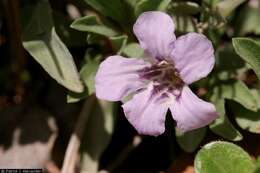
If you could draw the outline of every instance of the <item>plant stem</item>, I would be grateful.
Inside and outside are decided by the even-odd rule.
[[[92,108],[96,100],[94,96],[91,96],[84,102],[83,107],[78,118],[74,131],[71,136],[69,142],[65,155],[62,168],[61,171],[61,173],[73,173],[75,172],[75,168],[78,157],[78,153],[81,143],[82,136],[85,128],[85,125],[87,121]]]

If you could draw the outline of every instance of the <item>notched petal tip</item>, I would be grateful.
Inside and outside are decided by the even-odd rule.
[[[204,127],[211,124],[213,122],[219,117],[219,115],[217,112],[214,112],[210,113],[204,116],[208,116],[212,118],[206,121],[204,122],[206,123],[201,123],[200,125],[196,125],[192,127],[188,127],[185,125],[181,124],[181,122],[177,122],[177,128],[184,133],[197,129]]]
[[[186,84],[190,84],[200,79],[205,77],[211,72],[213,68],[215,63],[214,50],[213,46],[211,42],[205,35],[196,33],[189,33],[187,34],[182,36],[177,39],[174,44],[174,48],[171,53],[171,57],[175,63],[175,66],[179,71],[182,78]]]
[[[168,105],[162,103],[157,99],[156,98],[157,96],[150,97],[154,94],[153,90],[153,86],[148,86],[148,88],[137,94],[129,101],[122,105],[125,115],[129,122],[132,124],[139,134],[155,136],[157,136],[165,132],[165,119],[168,108]]]
[[[135,120],[130,120],[129,116],[133,116],[133,112],[129,111],[130,112],[125,111],[129,109],[130,108],[124,105],[122,105],[123,111],[124,109],[124,114],[125,114],[130,124],[134,127],[138,134],[143,135],[147,135],[156,137],[164,133],[165,129],[165,122],[158,123],[154,129],[150,129],[145,127],[148,125],[143,124],[145,123],[139,122],[137,121],[139,120],[133,121]],[[149,123],[148,121],[147,124]]]
[[[158,60],[162,60],[164,57],[168,57],[171,51],[172,47],[172,42],[174,42],[176,38],[174,34],[175,26],[173,21],[171,17],[167,14],[163,12],[155,11],[148,11],[150,12],[145,12],[140,15],[137,20],[133,27],[134,32],[139,41],[142,48],[150,55],[152,59]]]
[[[215,106],[211,103],[204,101],[196,96],[186,85],[183,89],[182,93],[180,98],[173,103],[170,107],[171,112],[174,120],[177,122],[177,126],[181,131],[186,132],[203,127],[213,122],[219,115],[216,110]]]

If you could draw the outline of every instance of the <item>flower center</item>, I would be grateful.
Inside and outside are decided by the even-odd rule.
[[[169,63],[166,61],[162,61],[157,64],[146,68],[141,71],[140,76],[142,78],[151,81],[153,81],[155,86],[158,90],[164,90],[166,89],[172,91],[177,89],[181,89],[183,87],[184,83],[179,74],[178,70],[176,69],[175,68],[173,64]]]

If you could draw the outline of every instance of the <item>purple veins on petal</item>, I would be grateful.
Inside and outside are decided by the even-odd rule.
[[[165,61],[163,61],[163,63],[161,62],[157,64],[150,67],[145,68],[140,71],[140,78],[152,81],[157,85],[159,85],[161,89],[168,88],[168,89],[173,88],[181,88],[184,84],[184,83],[180,77],[177,70],[175,69],[173,65]]]
[[[140,59],[130,58],[126,58],[119,56],[111,56],[101,63],[101,64],[96,75],[95,84],[96,92],[96,96],[101,99],[112,101],[119,101],[131,93],[141,88],[145,87],[146,84],[140,78],[138,72],[142,69],[150,66],[150,64]]]
[[[139,41],[140,45],[150,56],[150,58],[154,59],[157,61],[163,60],[163,57],[167,57],[170,55],[172,47],[171,48],[171,43],[175,41],[176,38],[174,34],[175,26],[171,17],[167,14],[162,12],[156,11],[153,11],[149,12],[145,12],[140,15],[137,20],[133,27],[133,30],[136,36]]]
[[[165,98],[158,93],[155,94],[153,91],[153,85],[149,85],[146,89],[139,93],[134,95],[134,97],[129,101],[123,105],[122,105],[125,115],[128,120],[135,128],[140,134],[145,134],[150,135],[157,136],[163,133],[165,129],[165,118],[168,108],[167,104],[164,104],[163,99]]]
[[[206,102],[197,97],[189,88],[188,86],[184,86],[181,95],[174,103],[170,105],[170,108],[173,118],[177,123],[177,127],[184,131],[184,132],[199,128],[200,128],[207,125],[217,118],[218,117],[218,113],[217,113],[214,105],[208,102]]]
[[[204,101],[200,99],[189,89],[188,85],[198,80],[207,76],[213,68],[215,63],[214,50],[211,42],[204,35],[196,33],[189,33],[180,37],[176,40],[174,33],[175,25],[171,17],[165,13],[152,11],[141,14],[134,25],[133,30],[141,46],[149,56],[149,62],[144,60],[133,58],[125,58],[121,56],[112,56],[103,61],[100,66],[95,79],[96,95],[98,98],[112,101],[119,101],[130,94],[133,94],[132,99],[122,105],[126,117],[139,133],[156,136],[164,132],[165,128],[165,116],[168,109],[171,111],[173,118],[177,123],[177,127],[184,131],[188,131],[205,126],[212,122],[218,115],[213,104]]]
[[[189,33],[187,34],[182,36],[178,38],[175,42],[175,46],[171,53],[171,57],[175,64],[175,68],[177,68],[180,73],[180,75],[183,80],[186,84],[190,84],[200,79],[205,77],[210,73],[214,66],[215,62],[214,54],[214,50],[211,41],[208,40],[204,35],[196,33]]]

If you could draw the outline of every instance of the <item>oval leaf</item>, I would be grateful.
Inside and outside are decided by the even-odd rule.
[[[212,100],[212,101],[215,105],[218,113],[220,114],[218,118],[209,126],[211,131],[212,131],[216,134],[226,139],[233,141],[238,141],[242,140],[243,136],[240,133],[231,123],[225,113],[225,100],[223,99],[219,99],[217,100]]]
[[[53,23],[52,19],[50,6],[48,1],[39,1],[33,10],[33,14],[31,19],[28,25],[23,28],[23,46],[40,65],[45,69],[47,73],[59,83],[70,90],[77,92],[83,92],[83,86],[79,78],[79,75],[73,59],[69,51],[56,33]]]
[[[232,40],[236,53],[241,56],[241,58],[245,60],[248,64],[250,64],[258,77],[260,80],[260,46],[259,42],[253,40],[249,38],[233,38]]]
[[[110,37],[109,38],[109,39],[111,43],[113,49],[116,53],[120,55],[127,42],[128,37],[125,35],[120,35],[122,36]]]
[[[129,57],[134,57],[138,58],[143,56],[144,52],[144,51],[140,46],[138,43],[130,43],[124,47],[122,51],[123,54]]]
[[[217,141],[219,142],[212,142],[208,144],[207,144],[200,150],[196,156],[195,161],[195,172],[198,173],[249,173],[253,171],[255,166],[249,155],[241,148],[231,143]]]
[[[71,24],[71,28],[81,31],[89,32],[94,33],[105,36],[109,37],[117,35],[118,33],[114,30],[113,29],[106,26],[98,23],[96,17],[97,16],[87,16],[80,18],[76,20]]]
[[[250,110],[255,111],[257,110],[257,102],[254,96],[249,89],[243,82],[239,81],[229,80],[231,81],[226,81],[225,83],[221,84],[217,87],[215,89],[217,93],[221,98],[233,100],[239,103],[245,107]]]
[[[127,5],[124,1],[120,0],[85,0],[85,2],[91,6],[93,8],[102,14],[113,19],[121,24],[127,24],[130,18],[131,14],[131,13],[127,7]]]
[[[254,112],[251,111],[244,108],[240,105],[236,103],[232,102],[229,105],[229,106],[231,110],[234,114],[235,115],[235,119],[238,125],[243,129],[253,133],[257,133],[260,134],[260,111]]]
[[[206,133],[206,128],[201,128],[188,132],[184,133],[176,129],[176,139],[178,143],[183,150],[187,152],[191,152],[195,151],[203,139]]]
[[[80,72],[81,76],[82,79],[84,83],[87,87],[88,93],[90,95],[94,93],[95,91],[95,79],[96,73],[98,69],[99,65],[99,61],[100,59],[98,54],[97,57],[94,59],[92,59],[88,58],[86,63],[82,68]]]

